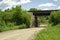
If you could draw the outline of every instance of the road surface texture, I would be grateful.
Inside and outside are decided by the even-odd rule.
[[[0,40],[31,40],[34,34],[38,32],[43,29],[45,28],[27,28],[29,29],[24,29],[14,30],[3,32],[0,33]]]

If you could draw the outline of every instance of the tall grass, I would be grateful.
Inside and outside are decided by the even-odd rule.
[[[9,25],[0,26],[0,32],[11,30],[19,29],[23,29],[26,28],[26,24],[22,24],[18,26],[13,25],[11,24],[7,24]]]
[[[51,26],[46,29],[43,30],[38,33],[34,39],[35,40],[60,40],[60,25],[56,25],[58,26],[52,26],[51,28]]]

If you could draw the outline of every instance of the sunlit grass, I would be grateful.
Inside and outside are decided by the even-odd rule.
[[[34,39],[35,40],[60,40],[60,25],[58,25],[56,26],[50,27],[39,32]]]

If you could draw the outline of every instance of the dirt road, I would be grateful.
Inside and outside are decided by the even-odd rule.
[[[38,31],[44,29],[42,28],[27,28],[29,29],[25,29],[13,30],[0,33],[0,40],[31,40],[34,34],[38,32]]]

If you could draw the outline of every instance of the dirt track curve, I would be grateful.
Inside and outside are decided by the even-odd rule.
[[[27,28],[29,29],[25,29],[13,30],[0,33],[0,40],[31,40],[34,34],[38,32],[40,30],[45,29],[43,28]]]

